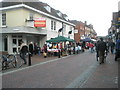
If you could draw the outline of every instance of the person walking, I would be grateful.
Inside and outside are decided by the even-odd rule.
[[[47,46],[48,45],[44,44],[43,49],[44,50],[43,53],[45,59],[47,56]]]
[[[38,51],[38,54],[40,57],[41,53],[41,47],[39,46],[37,47]]]
[[[38,53],[37,48],[37,43],[34,43],[34,54],[36,55]]]
[[[100,38],[100,40],[98,44],[98,50],[100,62],[101,63],[99,64],[104,63],[104,59],[105,51],[107,51],[107,47],[105,41],[104,43],[103,38]]]
[[[115,44],[111,39],[110,45],[111,53],[113,54],[115,46]]]
[[[93,51],[94,45],[94,44],[90,42],[89,46],[91,54],[92,52],[93,54],[94,49]]]
[[[115,56],[115,60],[116,62],[119,57],[120,59],[120,36],[116,43],[116,51]]]
[[[20,51],[20,57],[24,60],[24,64],[27,64],[26,55],[26,54],[28,51],[28,46],[22,41],[21,40]]]
[[[95,45],[96,49],[95,47],[96,51],[96,56],[97,62],[99,57],[98,45],[100,41],[101,40],[98,40]]]

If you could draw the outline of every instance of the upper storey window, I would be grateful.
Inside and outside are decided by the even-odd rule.
[[[51,12],[51,8],[52,7],[48,6],[43,7],[49,12]]]
[[[62,17],[62,13],[59,11],[57,11],[57,15],[60,17]]]
[[[2,26],[5,26],[6,24],[6,13],[3,13],[2,16]]]

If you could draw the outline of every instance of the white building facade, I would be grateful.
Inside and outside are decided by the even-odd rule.
[[[23,41],[27,44],[31,43],[30,42],[36,43],[39,45],[37,46],[43,47],[43,46],[46,42],[46,40],[48,40],[52,38],[57,37],[59,29],[63,27],[63,29],[61,33],[58,35],[66,36],[64,37],[69,37],[72,39],[74,39],[74,27],[75,25],[71,23],[66,19],[62,13],[61,12],[62,16],[63,17],[59,16],[59,15],[55,9],[52,8],[48,5],[43,5],[45,6],[41,7],[47,11],[43,11],[39,9],[38,9],[33,6],[34,4],[32,1],[31,4],[33,3],[33,5],[31,6],[27,4],[22,3],[18,4],[16,4],[8,6],[3,6],[5,7],[0,8],[0,40],[0,52],[6,52],[8,53],[19,52],[20,44],[21,41]],[[40,23],[45,24],[45,26],[43,27],[35,27],[35,19],[43,19],[46,21]],[[72,31],[71,35],[70,33],[69,35],[69,31]],[[54,14],[52,15],[53,12],[52,11],[54,10]],[[42,2],[37,3],[38,4]],[[56,15],[55,13],[56,11]],[[52,14],[49,14],[50,13]]]

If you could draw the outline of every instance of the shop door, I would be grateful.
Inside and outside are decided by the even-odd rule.
[[[15,52],[19,53],[20,45],[20,44],[22,40],[22,36],[12,36],[12,48],[13,54]]]

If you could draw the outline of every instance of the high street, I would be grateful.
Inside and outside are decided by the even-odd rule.
[[[115,62],[114,59],[114,55],[110,54],[109,54],[105,63],[100,65],[98,61],[97,63],[95,56],[95,53],[91,53],[87,51],[84,53],[82,53],[74,55],[63,57],[65,58],[55,59],[36,64],[32,65],[33,66],[23,68],[18,70],[13,71],[13,72],[11,71],[3,73],[2,78],[2,84],[3,88],[118,88],[118,62]]]

